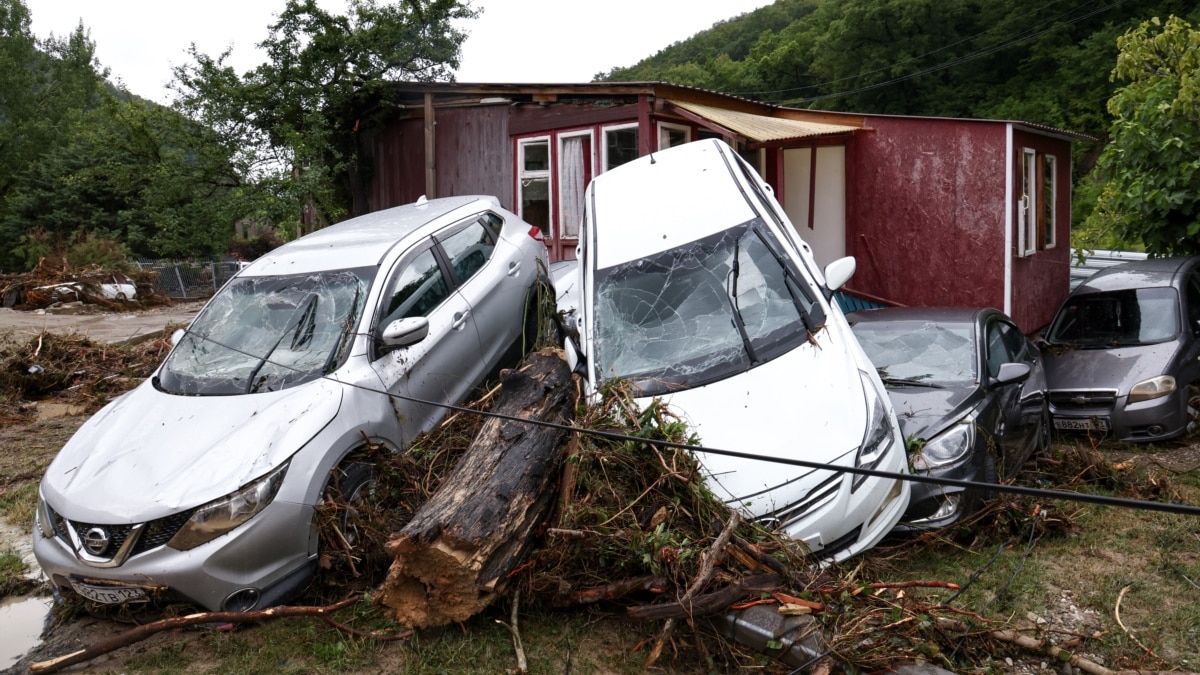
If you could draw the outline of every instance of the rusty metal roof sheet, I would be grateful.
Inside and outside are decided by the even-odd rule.
[[[855,131],[857,127],[790,119],[760,115],[693,103],[671,100],[670,104],[708,120],[724,128],[757,142],[765,142],[850,133]]]

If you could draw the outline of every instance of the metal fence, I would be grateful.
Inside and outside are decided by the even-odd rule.
[[[1125,262],[1147,259],[1147,254],[1143,252],[1100,250],[1085,251],[1085,259],[1080,263],[1077,249],[1071,248],[1070,289],[1073,290],[1089,277],[1104,268]]]
[[[156,272],[154,283],[158,291],[172,298],[183,299],[198,299],[210,297],[239,270],[239,263],[233,260],[213,261],[181,260],[157,260],[139,259],[134,261],[139,270]]]

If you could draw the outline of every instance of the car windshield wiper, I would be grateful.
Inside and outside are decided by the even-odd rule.
[[[312,311],[314,314],[319,295],[314,292],[308,296],[303,304],[299,306],[277,340],[258,362],[252,370],[248,378],[245,394],[255,393],[258,388],[255,384],[255,379],[260,371],[266,364],[273,353],[289,333],[294,333],[292,337],[292,345],[295,346],[298,342],[302,343],[311,339],[311,331],[305,338],[301,337],[301,325]]]
[[[923,380],[919,378],[902,378],[889,376],[886,371],[879,369],[878,371],[882,382],[886,385],[899,386],[906,386],[930,388],[940,389],[945,387],[941,385]],[[921,377],[930,377],[927,375]]]
[[[333,348],[323,364],[321,372],[323,375],[329,373],[337,356],[342,352],[347,339],[353,336],[353,330],[357,313],[357,309],[361,294],[361,285],[356,283],[355,286],[355,293],[339,339],[335,341]]]
[[[737,300],[737,285],[740,272],[740,264],[739,260],[740,250],[740,236],[735,241],[730,271],[727,276],[726,285],[727,297],[733,312],[734,321],[744,345],[745,350],[752,364],[757,364],[758,360],[744,323]]]

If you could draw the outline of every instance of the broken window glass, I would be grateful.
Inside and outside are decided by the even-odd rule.
[[[863,321],[854,325],[853,332],[868,358],[877,368],[884,379],[905,380],[935,384],[973,383],[977,381],[974,324],[919,322],[877,322]]]
[[[166,392],[193,395],[225,395],[275,391],[315,379],[334,369],[345,355],[349,340],[360,318],[370,282],[377,269],[372,267],[287,276],[235,278],[210,301],[166,360],[158,377],[158,386]]]
[[[597,361],[602,377],[628,379],[635,382],[645,396],[723,379],[770,360],[808,341],[808,330],[823,321],[814,291],[799,281],[775,252],[778,248],[758,220],[736,227],[658,254],[598,271],[595,309]]]

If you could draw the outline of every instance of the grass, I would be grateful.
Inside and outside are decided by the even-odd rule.
[[[34,482],[21,484],[0,492],[0,519],[20,527],[25,527],[33,523],[36,509],[38,484]]]
[[[332,673],[398,671],[414,675],[434,675],[506,671],[517,666],[511,633],[498,623],[502,611],[493,609],[458,626],[420,632],[403,641],[382,642],[346,635],[315,619],[280,621],[226,631],[209,628],[199,638],[202,646],[169,637],[146,645],[123,664],[126,671],[154,673],[180,672],[203,673]],[[566,613],[533,611],[519,619],[530,675],[551,675],[564,672],[603,672],[617,675],[643,672],[644,654],[631,649],[652,634],[654,627],[581,612]],[[353,624],[356,629],[394,632],[399,629],[366,600],[338,614],[337,620]]]

